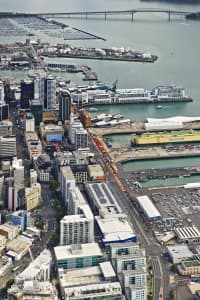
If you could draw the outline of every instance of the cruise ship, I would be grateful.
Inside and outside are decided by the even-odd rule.
[[[192,98],[186,95],[184,89],[180,87],[173,85],[169,86],[157,86],[151,90],[147,90],[142,88],[128,89],[118,89],[117,88],[115,92],[111,91],[101,90],[92,91],[88,91],[88,100],[89,100],[87,105],[114,104],[147,103],[154,103],[177,102],[193,102]]]
[[[192,100],[193,99],[185,94],[185,90],[181,87],[178,87],[174,85],[169,85],[171,86],[158,86],[153,89],[151,93],[151,97],[153,98],[154,102],[179,102],[184,101],[191,102]]]
[[[200,131],[196,130],[183,130],[179,131],[161,132],[150,133],[132,134],[131,139],[131,145],[133,146],[146,145],[158,144],[175,143],[199,142],[200,142]]]

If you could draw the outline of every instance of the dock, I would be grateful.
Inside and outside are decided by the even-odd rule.
[[[141,133],[150,132],[146,130],[145,129],[145,122],[139,121],[133,121],[128,124],[121,125],[105,128],[96,128],[92,127],[89,129],[91,134],[98,136],[104,136],[120,134],[128,134],[140,132]],[[183,128],[181,129],[200,129],[200,122],[189,122],[183,124]],[[160,131],[160,129],[156,130],[153,130],[153,132]],[[169,129],[165,128],[167,129],[162,129],[162,131],[166,131]]]
[[[158,159],[167,158],[196,157],[200,157],[200,149],[193,149],[170,152],[166,150],[168,149],[160,146],[156,146],[154,147],[148,147],[128,148],[122,148],[110,150],[108,149],[109,154],[115,163],[119,162],[122,163],[130,161],[143,160]]]
[[[63,44],[59,44],[54,46],[54,50],[48,47],[40,45],[37,49],[41,56],[48,57],[74,58],[83,59],[103,60],[116,61],[139,62],[151,63],[155,62],[158,58],[158,56],[147,51],[147,52],[138,51],[138,50],[121,47],[121,48],[114,47],[110,48],[95,48],[77,47],[73,47],[69,45]]]
[[[95,81],[98,79],[97,74],[90,69],[91,68],[85,65],[75,65],[52,63],[47,63],[46,66],[50,71],[54,70],[55,71],[64,71],[70,73],[82,73],[84,76],[83,80],[86,81]]]

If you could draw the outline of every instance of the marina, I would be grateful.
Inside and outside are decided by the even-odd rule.
[[[57,38],[65,40],[81,40],[100,39],[104,40],[103,38],[77,28],[71,27],[62,22],[42,17],[42,16],[31,14],[33,15],[25,14],[2,14],[0,17],[0,25],[1,27],[0,36],[32,38],[45,37]]]

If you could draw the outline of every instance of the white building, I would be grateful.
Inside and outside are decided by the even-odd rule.
[[[110,300],[108,299],[119,300],[123,300],[124,298],[120,284],[117,280],[116,275],[110,263],[111,262],[103,262],[96,266],[75,270],[70,270],[66,272],[62,269],[60,269],[58,274],[60,287],[61,287],[61,291],[63,299],[76,300],[80,300],[84,298],[101,299]]]
[[[86,267],[95,266],[99,264],[103,259],[103,255],[101,250],[98,244],[94,242],[93,243],[89,243],[77,245],[72,245],[60,246],[54,247],[55,257],[57,268],[58,269],[63,269],[67,270],[74,269],[80,269]]]
[[[146,262],[145,249],[140,249],[138,244],[132,243],[125,243],[123,244],[112,244],[110,247],[110,252],[112,264],[117,274],[123,288],[125,292],[126,298],[129,300],[147,300],[147,281]]]
[[[126,215],[123,213],[121,208],[118,203],[118,200],[109,186],[104,182],[100,183],[96,183],[88,184],[86,189],[89,201],[92,209],[96,215],[95,219],[97,226],[98,231],[101,237],[104,246],[108,245],[112,243],[117,243],[136,242],[137,238],[131,225]]]
[[[16,156],[16,136],[0,136],[0,158],[7,158]]]
[[[35,120],[34,116],[30,113],[28,113],[27,115],[26,113],[25,124],[25,132],[35,132]]]
[[[58,300],[57,293],[55,286],[51,283],[47,281],[43,282],[40,282],[36,280],[28,280],[23,283],[23,285],[19,285],[13,284],[11,288],[8,291],[8,300],[18,299],[31,300]]]
[[[72,172],[70,167],[69,166],[65,166],[60,168],[60,187],[62,196],[65,202],[68,203],[69,198],[69,194],[70,190],[75,188],[75,178]]]
[[[175,228],[175,233],[179,241],[184,243],[193,244],[200,244],[200,232],[196,226],[187,226],[189,227],[185,227]]]
[[[13,183],[8,189],[8,209],[14,211],[19,207],[23,205],[24,187],[24,168],[23,164],[22,159],[18,159],[14,158],[12,162],[13,176]]]
[[[170,258],[174,265],[179,263],[183,260],[190,258],[194,255],[189,249],[187,245],[183,245],[177,244],[178,245],[168,246],[167,249],[168,253]]]
[[[7,270],[12,266],[12,259],[6,256],[0,256],[0,277],[2,277]]]
[[[79,244],[92,243],[94,240],[94,218],[90,208],[88,204],[83,204],[78,207],[77,215],[69,215],[64,217],[60,222],[60,244],[62,245]]]
[[[136,197],[137,203],[139,207],[142,211],[144,215],[148,222],[155,222],[160,220],[161,219],[161,215],[160,213],[148,196],[144,195],[142,196],[140,196]]]
[[[70,189],[69,194],[68,209],[67,211],[68,215],[77,215],[79,210],[78,210],[80,205],[88,204],[83,196],[83,195],[80,191],[80,189],[76,186],[72,189]]]
[[[4,103],[4,86],[2,81],[0,81],[0,102]]]
[[[37,256],[35,260],[30,263],[29,265],[23,272],[16,276],[15,282],[18,284],[24,283],[25,281],[32,280],[37,280],[41,282],[49,281],[50,279],[50,272],[52,259],[51,254],[49,250],[46,249],[42,251],[39,256]]]
[[[3,223],[5,224],[0,225],[0,235],[2,235],[7,238],[5,239],[12,240],[18,235],[18,234],[21,229],[20,226],[12,225],[8,223]]]
[[[37,183],[37,173],[34,169],[30,169],[30,185],[32,185],[36,183]]]

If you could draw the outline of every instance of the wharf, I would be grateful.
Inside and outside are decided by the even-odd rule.
[[[124,162],[136,160],[144,160],[157,159],[168,158],[189,157],[200,157],[200,149],[183,149],[178,151],[170,152],[166,149],[168,148],[161,147],[157,146],[159,147],[143,147],[131,148],[121,149],[123,148],[111,150],[109,152],[110,156],[115,163],[119,162],[123,163]]]
[[[153,179],[162,179],[180,177],[188,177],[200,174],[200,166],[198,167],[180,167],[174,168],[148,169],[136,171],[123,171],[123,177],[129,180],[132,179],[136,181],[142,182],[147,181]]]
[[[45,46],[39,45],[38,50],[42,56],[52,57],[71,58],[86,59],[107,60],[116,61],[139,62],[144,62],[151,63],[155,62],[159,57],[148,52],[146,53],[132,49],[122,47],[120,48],[113,47],[111,48],[95,48],[77,47],[73,47],[69,45],[63,44],[54,45],[54,49]]]
[[[107,128],[96,128],[92,127],[89,129],[92,135],[93,134],[99,136],[115,135],[120,134],[129,134],[139,132],[143,133],[147,132],[151,132],[146,130],[145,131],[144,125],[145,123],[141,121],[132,121],[131,123],[127,124],[119,125]],[[196,121],[198,122],[192,122],[184,123],[182,129],[200,129],[200,122]],[[152,132],[157,132],[161,131],[160,129],[156,130],[152,130]],[[161,130],[163,131],[167,131],[169,129],[166,128]]]
[[[84,65],[73,65],[53,63],[47,63],[47,67],[51,72],[51,70],[60,71],[64,71],[70,73],[83,73],[84,75],[83,81],[95,81],[99,78],[97,78],[97,74],[91,70],[88,66]]]
[[[74,54],[70,53],[69,54],[65,53],[66,54],[58,54],[57,57],[71,58],[86,59],[101,60],[118,61],[137,62],[141,62],[152,63],[154,62],[159,58],[155,55],[150,56],[152,57],[146,58],[138,56],[134,57],[122,56],[118,57],[113,55],[95,55],[90,53],[82,55],[80,54],[72,53]]]

